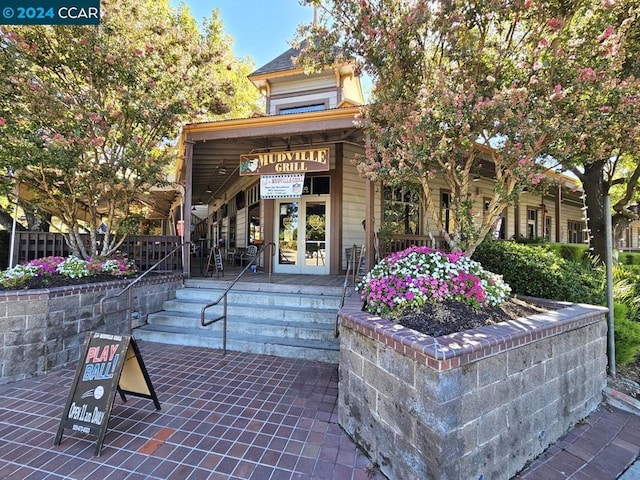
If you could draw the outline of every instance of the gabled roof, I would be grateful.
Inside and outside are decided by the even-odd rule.
[[[293,62],[293,57],[296,57],[299,53],[299,49],[291,48],[255,71],[249,75],[249,78],[270,73],[291,70],[297,69]]]

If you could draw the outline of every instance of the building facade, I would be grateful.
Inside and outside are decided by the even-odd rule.
[[[347,253],[354,245],[367,247],[367,261],[372,264],[377,249],[398,248],[410,244],[442,246],[442,239],[426,212],[422,211],[419,191],[409,186],[392,188],[360,178],[355,166],[358,156],[364,154],[365,131],[356,123],[364,100],[359,78],[348,64],[308,76],[291,61],[296,52],[291,49],[250,75],[250,79],[265,96],[267,114],[257,114],[250,118],[185,125],[180,140],[181,155],[178,167],[178,182],[186,186],[180,216],[192,228],[182,230],[185,240],[207,239],[207,245],[218,245],[229,262],[250,245],[272,245],[274,249],[266,249],[260,261],[263,267],[272,267],[274,272],[309,274],[340,274],[347,266]],[[583,199],[577,185],[569,179],[558,176],[557,187],[545,194],[524,193],[516,204],[505,210],[493,232],[495,238],[542,237],[550,242],[583,243],[587,240]],[[491,177],[478,176],[474,181],[474,201],[478,212],[484,212],[493,188]],[[437,193],[441,218],[448,227],[450,194],[445,183],[435,178],[432,187]],[[628,241],[637,246],[638,239],[631,234]],[[384,238],[376,238],[384,224]]]

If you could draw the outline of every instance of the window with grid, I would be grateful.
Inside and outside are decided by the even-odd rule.
[[[384,223],[396,234],[407,234],[418,235],[420,232],[420,204],[418,187],[414,186],[402,186],[398,187],[384,186]]]
[[[585,243],[585,226],[584,222],[578,221],[569,220],[567,229],[568,233],[568,243]]]

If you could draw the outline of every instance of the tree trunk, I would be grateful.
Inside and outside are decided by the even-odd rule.
[[[595,162],[586,164],[585,165],[584,173],[579,176],[586,196],[585,202],[588,218],[587,227],[590,231],[590,243],[593,255],[600,261],[604,261],[606,252],[606,246],[605,215],[610,215],[610,212],[605,212],[605,207],[604,205],[605,197],[608,193],[608,185],[604,179],[604,167],[605,163],[602,159]]]

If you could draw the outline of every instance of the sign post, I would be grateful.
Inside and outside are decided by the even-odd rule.
[[[72,385],[53,445],[60,445],[64,429],[69,428],[76,431],[97,436],[95,456],[100,455],[114,400],[117,391],[124,402],[126,402],[126,394],[151,399],[157,410],[161,409],[160,405],[136,342],[130,335],[124,336],[90,332],[85,341]]]

